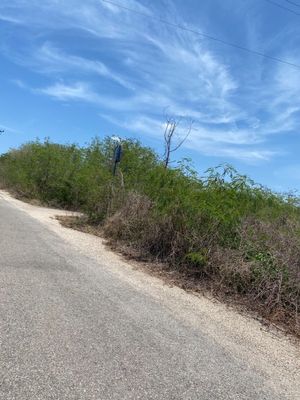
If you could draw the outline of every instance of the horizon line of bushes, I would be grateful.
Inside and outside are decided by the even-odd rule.
[[[101,140],[97,138],[84,148],[73,144],[67,145],[53,143],[48,140],[27,143],[0,156],[0,183],[2,187],[12,190],[24,198],[37,199],[48,205],[82,211],[87,215],[90,223],[102,226],[105,235],[116,242],[130,246],[144,259],[158,260],[177,270],[193,281],[203,282],[214,291],[242,298],[250,308],[258,310],[264,317],[287,324],[295,333],[300,334],[299,317],[300,297],[300,201],[298,196],[277,194],[257,184],[228,165],[211,168],[202,179],[185,159],[172,168],[165,168],[164,163],[152,149],[142,146],[140,142],[129,139],[123,141],[123,156],[116,175],[112,175],[113,142],[108,138]]]

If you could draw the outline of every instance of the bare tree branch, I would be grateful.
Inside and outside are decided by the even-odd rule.
[[[172,117],[170,117],[166,115],[166,121],[164,135],[164,144],[165,148],[164,157],[164,164],[165,168],[169,167],[171,154],[179,149],[187,139],[190,134],[192,130],[193,123],[192,119],[189,123],[189,126],[187,132],[183,138],[183,139],[179,141],[180,142],[175,145],[173,145],[174,137],[175,139],[176,132],[182,120],[182,118],[176,119]]]

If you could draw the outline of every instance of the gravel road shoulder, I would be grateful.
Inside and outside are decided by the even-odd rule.
[[[101,238],[85,233],[65,228],[55,219],[56,215],[70,215],[75,214],[65,211],[39,207],[25,203],[13,198],[6,192],[0,191],[1,198],[46,226],[79,252],[95,260],[130,285],[134,286],[135,290],[142,291],[162,303],[175,318],[181,320],[195,329],[199,329],[212,338],[235,358],[247,360],[249,367],[256,369],[267,379],[269,385],[276,391],[286,392],[288,398],[295,399],[300,397],[300,349],[299,342],[295,341],[278,331],[265,328],[259,321],[241,314],[225,305],[202,296],[195,296],[176,287],[170,287],[157,278],[151,276],[140,270],[133,264],[124,260],[121,256],[109,250]]]

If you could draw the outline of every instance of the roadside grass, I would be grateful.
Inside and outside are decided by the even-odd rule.
[[[233,167],[227,165],[209,169],[204,177],[199,177],[188,161],[184,160],[175,167],[166,169],[156,153],[133,139],[124,141],[124,155],[116,176],[112,176],[112,163],[113,146],[109,139],[102,140],[95,139],[85,147],[55,144],[49,141],[28,143],[0,157],[0,176],[1,186],[13,191],[23,198],[38,200],[44,204],[83,212],[87,218],[68,221],[77,229],[84,229],[94,234],[102,234],[116,246],[143,260],[156,261],[183,278],[187,285],[207,288],[219,297],[225,297],[239,301],[268,320],[282,325],[291,332],[300,336],[299,308],[300,304],[300,202],[299,197],[278,194],[256,184],[247,177],[239,174]]]

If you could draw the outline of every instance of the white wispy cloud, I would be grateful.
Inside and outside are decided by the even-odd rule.
[[[31,27],[33,33],[44,29],[43,42],[33,34],[31,42],[21,56],[15,56],[15,61],[46,75],[50,83],[33,91],[61,101],[82,101],[98,106],[112,122],[126,130],[152,135],[161,135],[164,109],[168,108],[168,113],[195,120],[194,129],[185,146],[195,149],[204,154],[241,159],[246,162],[253,160],[266,161],[279,154],[278,149],[273,149],[269,141],[273,135],[288,134],[300,127],[299,119],[300,107],[299,99],[300,73],[284,65],[274,65],[267,75],[263,61],[258,61],[254,70],[244,73],[225,62],[221,52],[216,53],[207,41],[200,40],[197,35],[168,27],[99,0],[70,0],[66,2],[55,0],[27,0],[25,8],[23,0],[1,0],[0,14]],[[65,47],[52,39],[44,39],[50,33],[64,32],[70,30],[81,39],[83,49],[88,40],[85,35],[103,47],[107,58],[101,59],[94,50],[90,56],[64,50]],[[126,6],[150,15],[160,15],[161,11],[158,2],[148,7],[135,0],[126,0]],[[168,19],[184,23],[172,0],[160,3],[168,6]],[[253,26],[248,23],[248,41],[254,48],[262,37],[258,34],[254,34]],[[120,85],[122,92],[102,85],[103,80]],[[276,40],[271,40],[264,45],[273,49],[277,44]],[[241,5],[235,12],[239,16],[244,9]],[[300,63],[295,54],[291,62]],[[118,118],[109,113],[119,112]],[[259,20],[255,32],[259,31]],[[201,26],[195,28],[201,31]]]
[[[44,94],[62,101],[74,100],[78,101],[79,100],[92,103],[98,104],[100,100],[99,95],[92,90],[87,84],[80,82],[76,82],[76,83],[69,85],[62,83],[57,83],[51,86],[43,88],[37,89],[34,91],[37,93]]]
[[[132,88],[132,85],[123,78],[106,66],[102,61],[92,60],[86,58],[65,53],[49,42],[45,42],[35,53],[35,62],[37,66],[46,72],[68,72],[73,70],[77,71],[96,74],[114,81],[127,88]]]
[[[2,14],[0,14],[0,21],[8,22],[11,23],[16,24],[20,24],[21,22],[22,21],[14,17]]]
[[[127,118],[118,119],[109,115],[102,113],[98,115],[102,118],[119,127],[121,127],[129,132],[132,132],[157,138],[164,130],[164,123],[163,118],[159,119],[143,116],[137,116],[133,118]]]
[[[12,79],[11,82],[15,85],[21,89],[29,89],[30,91],[30,88],[23,80],[19,79]]]
[[[20,131],[10,126],[4,124],[0,124],[0,130],[4,130],[6,134],[7,133],[20,134]]]

